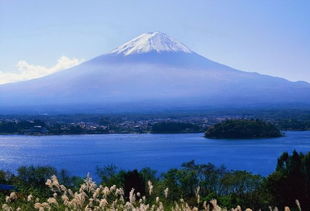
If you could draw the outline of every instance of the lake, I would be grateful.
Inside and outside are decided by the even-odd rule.
[[[173,167],[179,167],[183,162],[194,160],[198,163],[206,163],[210,162],[216,165],[224,165],[230,169],[237,169],[246,170],[256,174],[267,175],[275,169],[277,158],[281,153],[287,151],[291,152],[295,149],[302,152],[306,152],[310,151],[310,131],[297,131],[293,132],[286,132],[286,137],[267,139],[237,140],[217,140],[204,138],[202,134],[115,134],[93,135],[39,136],[0,135],[0,169],[13,171],[20,166],[25,165],[51,165],[59,169],[63,168],[68,170],[71,175],[85,176],[89,172],[94,176],[96,166],[102,167],[109,164],[113,164],[124,169],[130,169],[148,167],[155,169],[161,172]]]

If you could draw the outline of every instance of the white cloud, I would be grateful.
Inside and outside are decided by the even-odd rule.
[[[56,64],[55,65],[51,67],[47,67],[43,66],[30,64],[26,61],[22,60],[20,61],[16,64],[17,70],[16,72],[1,72],[0,70],[0,84],[2,84],[20,81],[33,79],[45,76],[77,65],[84,61],[83,59],[71,58],[65,57],[67,56],[63,56],[58,59]]]

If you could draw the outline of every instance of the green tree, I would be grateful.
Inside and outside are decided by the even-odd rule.
[[[142,174],[137,171],[138,170],[132,170],[134,171],[129,171],[124,174],[124,192],[126,197],[128,198],[131,190],[134,189],[134,193],[138,193],[139,192],[141,196],[145,196],[146,192],[146,184]]]
[[[275,202],[282,206],[295,206],[295,200],[297,199],[302,203],[303,209],[308,210],[310,209],[310,195],[309,191],[310,187],[310,153],[306,154],[298,153],[295,150],[291,155],[284,153],[279,157],[277,167],[275,172],[270,175],[267,179],[267,186],[271,193],[274,198]]]
[[[49,190],[45,184],[46,180],[50,178],[51,176],[56,175],[57,175],[57,172],[55,168],[47,166],[41,167],[28,166],[24,166],[17,169],[17,171],[16,184],[19,191],[29,194],[30,193],[34,194],[38,196],[46,196],[49,194]]]

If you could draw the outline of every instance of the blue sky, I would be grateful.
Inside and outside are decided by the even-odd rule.
[[[254,1],[244,0],[177,0],[173,1],[161,0],[152,1],[140,0],[112,0],[108,1],[98,0],[81,1],[75,0],[55,0],[51,1],[33,0],[0,0],[0,83],[18,76],[33,71],[50,71],[76,64],[102,54],[107,53],[124,42],[144,32],[157,31],[163,32],[177,39],[199,54],[216,61],[242,70],[283,77],[293,81],[300,80],[310,81],[310,0],[258,0]]]

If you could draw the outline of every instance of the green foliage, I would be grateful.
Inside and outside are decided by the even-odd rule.
[[[164,192],[167,187],[169,190],[169,195],[167,199],[164,199],[168,204],[183,198],[189,203],[195,204],[197,187],[200,187],[199,193],[203,199],[201,200],[209,201],[214,198],[217,198],[221,204],[227,207],[234,207],[238,205],[256,208],[266,208],[270,202],[270,197],[265,187],[265,178],[258,175],[254,175],[245,171],[234,171],[228,170],[224,167],[217,167],[212,164],[197,164],[193,161],[182,164],[181,168],[175,169],[171,169],[159,176],[156,175],[156,171],[148,168],[141,169],[140,171],[127,171],[119,170],[114,166],[112,165],[97,169],[98,174],[102,179],[102,185],[114,185],[125,188],[127,195],[133,186],[139,192],[148,188],[144,185],[150,180],[154,185],[154,193],[155,195],[164,197]],[[150,197],[149,200],[155,200],[154,198]]]
[[[144,168],[140,170],[140,173],[143,177],[145,182],[149,181],[156,182],[157,182],[158,179],[156,175],[157,171],[147,167],[148,168]]]
[[[57,171],[57,176],[60,183],[73,190],[77,190],[76,188],[80,186],[84,181],[83,178],[76,176],[70,176],[67,170],[63,169],[58,172]]]
[[[274,137],[278,137],[282,136],[282,134],[280,130],[276,128],[273,124],[259,120],[235,119],[237,120],[226,120],[211,127],[205,132],[205,137],[210,138],[259,138]]]
[[[166,121],[168,122],[164,122],[154,123],[156,124],[152,125],[151,132],[154,133],[186,133],[201,132],[201,128],[200,127],[196,125],[191,123],[177,122],[170,122]]]
[[[121,171],[114,165],[108,165],[101,168],[97,167],[97,174],[101,179],[101,181],[102,185],[109,186],[115,185],[119,187],[123,187],[124,183],[124,177],[125,171]]]
[[[102,168],[97,168],[97,173],[101,178],[102,182],[102,185],[109,186],[116,185],[117,187],[121,187],[124,189],[125,195],[127,198],[129,196],[129,192],[133,189],[134,189],[136,194],[138,191],[141,195],[141,196],[145,195],[146,191],[146,184],[148,180],[156,180],[155,177],[156,171],[152,170],[149,168],[145,168],[140,171],[136,170],[131,171],[127,171],[121,170],[119,171],[117,167],[113,165],[108,165]]]
[[[133,187],[136,193],[147,196],[147,203],[155,203],[155,196],[159,196],[168,207],[173,206],[175,201],[179,201],[182,198],[191,205],[197,205],[197,187],[199,187],[199,194],[202,201],[209,201],[216,198],[221,206],[228,207],[235,207],[239,205],[242,207],[250,207],[256,210],[261,209],[265,210],[269,205],[281,207],[286,206],[295,207],[295,200],[298,199],[302,206],[303,210],[310,210],[310,153],[306,154],[298,153],[295,150],[292,154],[284,153],[279,157],[277,166],[275,172],[266,178],[258,175],[255,175],[245,171],[237,171],[229,170],[221,166],[217,167],[212,164],[198,164],[193,161],[184,163],[180,168],[171,169],[166,172],[159,175],[153,170],[149,168],[131,171],[119,170],[116,166],[112,165],[97,169],[97,173],[101,179],[101,184],[111,187],[113,185],[123,189],[125,194],[124,196],[128,198],[129,193]],[[16,185],[19,195],[26,196],[30,194],[45,200],[51,193],[45,184],[46,180],[53,175],[57,175],[60,183],[65,185],[72,190],[78,190],[83,180],[78,177],[71,177],[65,170],[57,171],[53,168],[48,166],[40,167],[29,166],[18,168],[17,175],[13,175],[7,172],[0,171],[0,182],[4,184]],[[148,181],[151,181],[153,185],[153,195],[148,195]],[[27,204],[16,204],[13,206],[25,207],[26,210]],[[168,187],[169,193],[167,199],[164,193]],[[0,195],[0,202],[4,200],[4,195]]]
[[[125,195],[125,197],[129,198],[129,194],[132,189],[134,189],[134,193],[140,193],[141,196],[145,196],[146,194],[146,183],[144,179],[142,174],[136,170],[132,170],[134,171],[129,171],[124,174],[124,183],[123,187]]]
[[[259,191],[264,182],[264,178],[258,175],[254,175],[244,171],[230,171],[223,167],[216,167],[211,164],[197,164],[193,161],[184,163],[180,169],[172,169],[163,174],[162,175],[156,187],[158,193],[162,193],[165,188],[169,188],[169,200],[175,201],[181,198],[187,199],[186,201],[195,203],[197,187],[200,187],[199,193],[202,197],[202,200],[209,201],[212,199],[217,198],[221,203],[227,207],[233,207],[239,205],[250,205],[256,208],[267,206],[268,202],[264,197],[259,195],[264,191]]]
[[[41,130],[47,125],[42,121],[41,120],[27,121],[23,120],[21,121],[6,121],[0,122],[0,134],[14,134],[25,133],[31,130],[33,130],[33,132]]]
[[[294,204],[296,199],[298,199],[302,205],[303,210],[310,210],[310,153],[304,154],[294,151],[291,155],[284,153],[279,157],[277,167],[275,172],[270,175],[267,179],[267,186],[270,192],[274,199],[274,201],[278,202],[281,206],[290,206]]]
[[[284,119],[276,121],[277,126],[283,130],[310,130],[310,120],[308,119],[303,120],[301,119]]]
[[[27,195],[31,194],[35,196],[43,198],[49,196],[50,192],[49,188],[45,184],[47,179],[54,175],[58,177],[61,183],[74,190],[84,181],[80,177],[72,176],[74,177],[69,176],[66,170],[62,170],[58,172],[55,168],[48,166],[41,166],[37,167],[33,166],[23,166],[17,169],[17,175],[13,175],[7,172],[3,180],[1,177],[0,179],[3,184],[7,184],[14,185],[19,193]]]
[[[49,192],[49,189],[47,188],[45,184],[46,180],[50,178],[52,175],[56,175],[57,173],[56,169],[52,167],[47,166],[45,167],[38,167],[30,166],[28,167],[24,166],[17,169],[18,175],[16,178],[16,183],[17,189],[23,193],[32,193],[39,196],[42,195],[46,196]]]
[[[0,170],[0,184],[11,184],[13,179],[14,179],[14,175],[7,171],[4,171]]]

